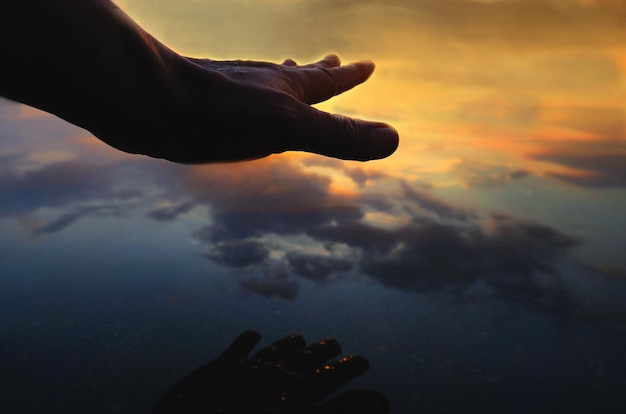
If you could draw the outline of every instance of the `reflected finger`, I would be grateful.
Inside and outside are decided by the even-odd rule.
[[[298,334],[294,334],[281,339],[275,342],[269,346],[261,350],[254,355],[253,359],[265,362],[277,363],[278,362],[283,362],[288,359],[293,355],[304,350],[306,346],[306,342],[302,336]]]
[[[257,332],[253,330],[248,330],[239,335],[229,346],[225,352],[221,356],[222,359],[223,357],[237,359],[246,358],[248,355],[261,339],[261,335]]]
[[[316,372],[316,379],[320,392],[330,393],[334,390],[366,372],[369,368],[369,363],[365,358],[358,356],[349,356],[324,366]]]
[[[302,361],[302,368],[308,370],[313,370],[322,366],[331,359],[341,354],[342,350],[341,346],[337,340],[331,338],[329,339],[322,340],[308,347],[303,353],[304,357]]]

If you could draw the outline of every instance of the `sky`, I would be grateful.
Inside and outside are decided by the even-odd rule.
[[[626,163],[625,111],[626,93],[626,55],[623,50],[626,6],[622,1],[545,0],[345,1],[165,1],[119,0],[119,5],[152,34],[181,54],[199,57],[280,61],[288,57],[305,64],[333,51],[346,60],[373,59],[379,67],[371,80],[352,91],[319,106],[323,110],[388,122],[399,130],[402,144],[395,155],[385,160],[364,164],[346,163],[298,154],[289,155],[289,165],[306,177],[323,176],[315,186],[323,196],[349,203],[379,188],[403,198],[409,190],[475,213],[485,221],[492,214],[504,214],[556,228],[571,236],[591,239],[593,250],[581,242],[576,249],[585,263],[621,275],[626,273],[626,264],[614,244],[626,241],[620,230],[624,223],[619,207],[625,207]],[[26,156],[31,164],[47,165],[56,160],[79,162],[75,148],[50,142],[50,150]],[[30,109],[5,109],[5,135],[32,117],[42,117]],[[410,221],[410,214],[387,211],[368,211],[368,219]],[[233,168],[288,168],[281,162],[269,160]],[[3,150],[7,157],[30,149],[16,138],[16,147]],[[100,145],[78,132],[81,147]],[[193,175],[199,181],[204,167],[197,167]]]
[[[3,269],[0,279],[7,289],[0,299],[7,320],[25,318],[32,300],[26,293],[42,286],[92,294],[102,288],[103,299],[116,296],[107,289],[124,286],[123,277],[137,278],[119,297],[134,301],[141,298],[181,310],[185,300],[198,306],[193,291],[207,288],[196,275],[212,273],[225,294],[211,297],[225,309],[244,307],[227,318],[214,309],[225,337],[232,333],[226,326],[255,321],[272,332],[282,332],[254,313],[291,314],[288,328],[304,317],[317,330],[335,332],[325,315],[310,312],[320,301],[336,312],[346,312],[353,326],[364,314],[391,339],[387,346],[408,347],[403,335],[417,335],[414,330],[384,323],[403,307],[430,316],[421,332],[439,346],[454,348],[455,332],[478,349],[484,338],[466,328],[484,317],[482,308],[504,303],[523,313],[512,318],[543,339],[536,342],[508,333],[521,347],[549,349],[557,355],[579,355],[572,344],[556,350],[559,336],[540,321],[546,314],[560,328],[570,322],[604,327],[617,339],[625,336],[626,240],[626,3],[621,0],[217,0],[118,0],[118,4],[150,33],[182,55],[212,58],[312,62],[333,51],[347,61],[371,58],[378,66],[370,81],[317,107],[323,110],[389,123],[398,129],[402,143],[389,159],[364,163],[342,161],[304,153],[287,153],[252,162],[215,165],[184,166],[122,153],[109,147],[85,131],[43,112],[5,100],[0,101],[0,259]],[[604,379],[597,379],[598,389],[615,390],[619,375],[607,367]],[[470,308],[460,317],[439,301]],[[167,313],[158,311],[167,326],[177,326]],[[72,276],[94,272],[93,282]],[[121,274],[106,282],[105,269]],[[576,328],[577,345],[588,339]],[[612,365],[598,356],[595,367]],[[383,348],[370,345],[374,358]],[[496,322],[482,334],[499,330]],[[120,310],[106,306],[113,318]],[[345,309],[328,298],[340,298]],[[131,306],[118,298],[120,309]],[[155,271],[154,282],[144,276]],[[550,362],[533,360],[537,367]],[[413,327],[409,316],[401,320]]]

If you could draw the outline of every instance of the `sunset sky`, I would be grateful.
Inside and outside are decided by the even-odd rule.
[[[320,105],[321,109],[390,123],[400,131],[401,145],[397,153],[386,160],[352,167],[431,187],[430,191],[469,208],[486,207],[573,228],[593,226],[592,233],[604,230],[604,224],[589,222],[589,211],[606,204],[616,207],[612,215],[602,214],[608,231],[625,225],[619,206],[626,208],[626,147],[625,124],[626,96],[626,4],[620,0],[429,0],[353,1],[349,0],[193,1],[169,1],[119,0],[119,4],[148,31],[181,54],[218,59],[254,59],[280,62],[288,57],[305,64],[333,51],[347,61],[370,59],[377,63],[377,70],[371,80],[347,94]],[[358,191],[353,182],[326,168],[333,180],[332,188],[341,192]],[[610,266],[626,268],[618,257]],[[625,236],[616,234],[620,241],[626,242]]]
[[[311,332],[332,335],[350,331],[369,340],[349,342],[392,373],[405,367],[386,353],[398,346],[411,370],[430,366],[417,353],[446,349],[430,373],[447,382],[441,361],[465,358],[467,372],[492,379],[497,377],[485,368],[494,346],[502,359],[499,376],[530,366],[540,370],[562,357],[564,362],[553,370],[555,384],[569,374],[588,373],[604,396],[625,395],[626,360],[609,360],[605,355],[619,355],[626,340],[626,142],[626,1],[620,0],[119,0],[115,1],[146,30],[179,53],[195,57],[281,61],[289,57],[304,65],[335,52],[346,62],[370,58],[378,66],[370,81],[319,106],[321,110],[389,123],[398,129],[401,141],[397,152],[387,159],[365,163],[347,162],[304,153],[287,153],[247,163],[187,166],[122,153],[109,147],[81,129],[35,109],[0,99],[0,284],[0,336],[8,338],[40,338],[62,342],[28,319],[43,307],[32,296],[49,294],[51,326],[76,326],[76,337],[85,338],[79,321],[111,314],[123,331],[126,315],[135,314],[190,336],[205,319],[199,308],[208,307],[206,318],[219,331],[217,348],[240,329],[254,326],[272,334],[299,328],[305,319]],[[611,330],[612,343],[594,335],[591,347],[600,355],[579,371],[570,363],[582,358],[578,347],[597,326]],[[48,292],[75,294],[85,315]],[[412,391],[395,397],[413,411]],[[6,385],[24,401],[30,399],[18,385]],[[103,321],[105,339],[115,344],[110,325]],[[441,302],[447,300],[469,307],[461,312]],[[175,351],[175,345],[158,342],[154,349]],[[140,338],[121,332],[125,346]],[[501,312],[501,302],[523,313]],[[504,328],[499,323],[508,317],[517,322]],[[411,315],[425,315],[418,325]],[[443,393],[432,401],[448,401]],[[466,349],[454,348],[461,339]],[[33,379],[24,373],[24,385]],[[32,367],[31,377],[42,374]]]

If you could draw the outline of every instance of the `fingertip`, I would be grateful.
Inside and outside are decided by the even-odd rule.
[[[375,70],[376,67],[374,62],[372,61],[360,61],[353,64],[357,66],[362,74],[361,82],[365,82],[372,75]]]
[[[252,350],[261,340],[261,335],[257,331],[253,330],[249,330],[242,333],[231,343],[226,352],[228,354],[237,357],[246,357]]]
[[[289,59],[284,60],[282,64],[283,66],[294,67],[298,66],[296,61],[292,59],[288,58]]]
[[[360,60],[362,61],[353,62],[352,64],[359,66],[363,68],[367,68],[368,69],[372,72],[375,70],[376,66],[375,62],[371,60]]]
[[[371,153],[372,159],[380,159],[388,157],[395,152],[399,144],[399,134],[393,127],[388,126],[374,129],[369,132],[369,148]]]
[[[321,63],[328,67],[333,67],[340,66],[341,64],[341,60],[339,56],[337,54],[331,53],[332,54],[328,54],[319,62]]]
[[[356,375],[361,375],[369,370],[370,366],[369,361],[365,358],[361,356],[357,355],[351,355],[346,357],[339,360],[339,364],[342,365],[349,366],[349,369]]]

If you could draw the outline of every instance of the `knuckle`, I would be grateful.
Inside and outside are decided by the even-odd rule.
[[[358,160],[367,158],[362,141],[363,132],[362,123],[352,118],[341,115],[333,115],[334,121],[334,133],[336,137],[336,141],[335,143],[338,154],[341,158],[348,159]]]

